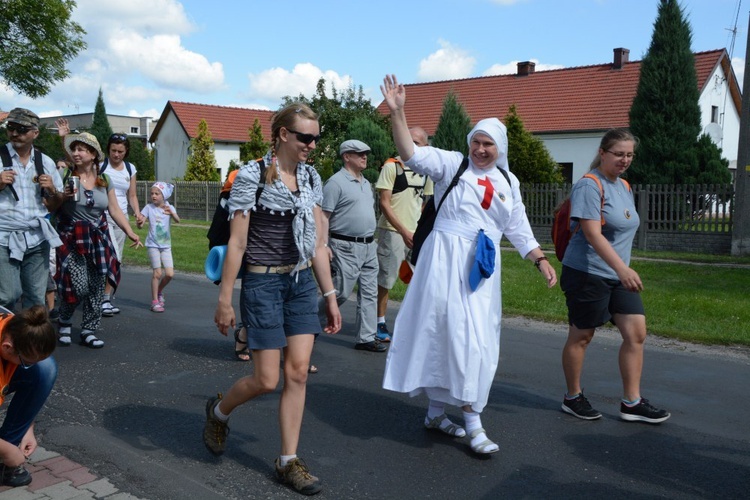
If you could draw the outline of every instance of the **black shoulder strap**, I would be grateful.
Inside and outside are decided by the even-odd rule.
[[[99,174],[101,175],[106,169],[108,167],[109,163],[108,157],[105,157],[103,162],[99,170]]]
[[[106,169],[108,167],[109,163],[108,157],[105,157],[105,158],[99,170],[99,175],[101,175]],[[123,163],[124,163],[128,173],[129,177],[132,177],[132,165],[128,162],[124,160],[123,159]]]
[[[497,168],[499,169],[501,173],[505,178],[512,189],[512,186],[511,181],[508,173],[506,170],[498,166]]]
[[[436,214],[439,210],[447,196],[450,192],[458,183],[461,176],[466,170],[468,167],[468,157],[464,157],[464,158],[452,180],[442,197],[436,209]]]
[[[124,162],[124,163],[129,175],[129,177],[132,177],[133,173],[132,172],[132,166],[129,162],[125,161]]]
[[[0,155],[2,158],[3,168],[12,168],[12,161],[9,150],[8,151],[7,145],[3,145],[0,149]],[[15,201],[19,201],[18,195],[12,184],[8,184],[7,187],[13,196]]]
[[[0,149],[0,157],[2,157],[2,160],[3,168],[12,167],[12,161],[10,155],[10,153],[7,147],[7,145],[3,145]]]
[[[260,170],[258,187],[257,187],[255,199],[257,205],[260,197],[265,186],[265,180],[266,168],[263,158],[257,160]]]
[[[38,149],[34,147],[34,160],[37,176],[37,178],[45,173],[44,168],[42,152]],[[40,192],[42,197],[46,196],[45,195],[45,191],[40,185]]]

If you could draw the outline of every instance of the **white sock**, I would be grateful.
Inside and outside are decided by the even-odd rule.
[[[280,455],[279,458],[279,465],[282,467],[286,467],[290,461],[291,461],[297,458],[297,457],[296,453],[292,455]]]
[[[463,411],[463,415],[465,423],[465,429],[468,434],[478,429],[482,428],[480,413]]]
[[[467,434],[470,434],[474,431],[482,428],[480,414],[473,412],[468,412],[464,411],[463,413],[465,421],[465,426]],[[471,439],[471,446],[473,447],[482,442],[488,439],[488,438],[485,432],[481,432]],[[486,447],[486,452],[496,451],[500,448],[496,445]]]
[[[386,321],[386,320],[385,316],[380,317],[379,315],[377,318],[377,323],[385,323]]]
[[[214,413],[216,417],[217,418],[221,421],[223,422],[227,422],[230,415],[226,415],[222,413],[219,407],[221,405],[217,404],[216,404],[214,408]]]
[[[111,297],[110,294],[106,294],[106,292],[103,296],[103,302],[110,302]]]
[[[431,400],[430,399],[427,414],[428,419],[433,419],[443,414],[444,413],[445,403],[437,401]]]

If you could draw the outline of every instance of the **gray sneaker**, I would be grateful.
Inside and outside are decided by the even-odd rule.
[[[319,479],[315,476],[311,475],[305,463],[300,458],[296,458],[291,461],[284,467],[280,467],[278,457],[275,461],[275,467],[278,480],[282,483],[290,485],[293,489],[302,494],[311,495],[318,493],[322,490],[322,485]]]
[[[203,433],[203,440],[205,445],[210,452],[218,456],[224,453],[226,446],[226,439],[230,430],[227,422],[223,422],[216,417],[214,410],[216,406],[222,398],[222,394],[220,392],[217,397],[210,398],[206,405],[206,420]]]

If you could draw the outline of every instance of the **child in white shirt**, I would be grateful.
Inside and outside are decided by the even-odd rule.
[[[179,224],[180,220],[175,208],[166,201],[171,195],[174,188],[173,184],[161,182],[155,182],[150,190],[150,196],[151,202],[141,210],[142,217],[137,223],[138,228],[141,228],[147,219],[149,224],[149,231],[146,241],[146,246],[153,271],[151,284],[152,300],[150,309],[154,312],[164,312],[164,301],[163,290],[171,280],[174,274],[173,260],[171,250],[171,233],[170,229],[171,219]],[[165,270],[162,277],[162,266]]]

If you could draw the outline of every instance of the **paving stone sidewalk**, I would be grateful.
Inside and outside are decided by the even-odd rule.
[[[86,500],[90,499],[123,500],[141,500],[134,496],[120,491],[105,478],[101,478],[92,473],[89,469],[57,453],[38,447],[25,466],[32,475],[32,481],[28,486],[15,488],[0,485],[0,500]]]

